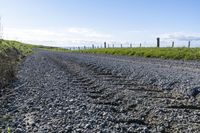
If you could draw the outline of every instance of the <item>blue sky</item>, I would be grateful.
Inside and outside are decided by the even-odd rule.
[[[118,43],[139,43],[141,42],[147,45],[155,43],[155,38],[159,36],[166,44],[171,41],[175,41],[184,43],[190,40],[196,45],[200,39],[200,19],[199,15],[200,9],[200,0],[0,0],[0,15],[2,18],[4,38],[9,39],[14,39],[27,42],[50,45],[63,46],[79,45],[93,43],[99,44],[105,41]]]

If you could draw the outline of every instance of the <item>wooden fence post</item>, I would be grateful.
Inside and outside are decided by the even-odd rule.
[[[106,48],[106,42],[104,42],[104,48]]]
[[[172,43],[172,48],[174,48],[174,40]]]
[[[188,43],[188,48],[190,48],[191,42],[190,40]]]
[[[140,42],[140,47],[141,49],[142,45]]]
[[[123,47],[121,43],[121,49]]]
[[[160,38],[157,38],[157,46],[159,49],[160,45]]]

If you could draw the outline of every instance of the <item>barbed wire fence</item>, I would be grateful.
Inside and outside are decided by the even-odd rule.
[[[110,43],[104,42],[101,44],[91,44],[90,46],[86,45],[75,47],[67,47],[67,49],[72,50],[79,50],[94,49],[105,48],[103,49],[116,48],[143,48],[147,47],[156,48],[162,48],[160,47],[165,48],[165,47],[170,48],[179,48],[177,47],[191,48],[191,41],[182,41],[181,43],[177,41],[177,44],[176,41],[170,40],[171,41],[166,41],[162,40],[158,37],[157,39],[156,37],[156,42],[152,43],[148,42],[134,43]]]

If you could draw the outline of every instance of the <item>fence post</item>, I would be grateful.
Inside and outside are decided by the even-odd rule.
[[[158,36],[157,41],[157,46],[159,49],[160,45],[160,38]]]
[[[106,42],[104,42],[104,48],[106,48]]]
[[[190,40],[188,43],[188,48],[190,48],[191,42]]]
[[[132,44],[130,44],[130,48],[132,48]]]
[[[174,40],[172,43],[172,48],[174,48]]]
[[[123,47],[121,43],[121,49]]]
[[[92,49],[94,49],[94,44],[92,44]]]
[[[140,47],[141,49],[142,45],[140,42]]]

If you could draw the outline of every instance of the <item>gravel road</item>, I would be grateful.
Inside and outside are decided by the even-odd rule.
[[[59,133],[71,132],[73,133],[80,132],[86,133],[135,132],[141,132],[145,133],[152,132],[199,132],[200,130],[200,75],[200,62],[194,61],[179,61],[156,59],[150,59],[138,57],[115,56],[109,55],[79,54],[81,53],[63,53],[40,51],[26,58],[20,66],[17,75],[17,80],[11,85],[7,87],[6,91],[0,98],[0,126],[3,133],[9,126],[14,133],[27,133],[31,132],[46,133],[52,132]]]

